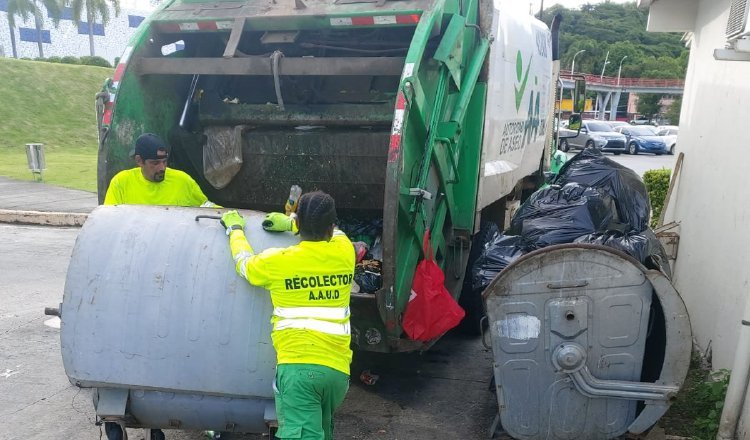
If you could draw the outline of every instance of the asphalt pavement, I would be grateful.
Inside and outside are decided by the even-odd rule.
[[[58,226],[81,226],[85,221],[87,216],[98,204],[97,195],[92,192],[71,189],[34,181],[16,180],[0,176],[0,223],[36,224]]]

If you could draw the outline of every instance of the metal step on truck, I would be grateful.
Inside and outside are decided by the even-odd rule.
[[[552,134],[554,99],[558,81],[557,33],[507,1],[467,0],[274,0],[206,2],[175,0],[164,2],[138,29],[96,101],[99,130],[98,188],[101,202],[113,175],[134,165],[129,154],[135,138],[143,132],[156,133],[169,141],[171,166],[191,174],[214,203],[241,210],[248,220],[247,232],[256,250],[291,245],[299,239],[287,234],[268,234],[260,228],[264,212],[281,210],[292,185],[326,191],[335,198],[339,216],[378,224],[370,249],[381,263],[379,286],[352,294],[352,343],[355,350],[395,352],[426,350],[432,344],[409,340],[401,325],[426,229],[449,291],[467,311],[465,327],[478,332],[485,307],[481,293],[463,287],[466,268],[486,240],[481,225],[494,222],[502,229],[509,206],[541,185]],[[94,389],[97,418],[110,423],[107,435],[111,440],[126,437],[125,427],[192,429],[257,433],[266,431],[276,420],[271,388],[276,361],[269,337],[271,305],[267,294],[239,279],[233,269],[223,230],[218,222],[199,220],[212,209],[121,205],[97,207],[82,229],[71,259],[61,309],[61,346],[65,371],[73,384]]]

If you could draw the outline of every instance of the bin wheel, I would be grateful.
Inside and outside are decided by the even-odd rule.
[[[105,433],[108,440],[124,440],[124,434],[121,427],[118,423],[110,422],[105,422],[104,425],[105,429]]]
[[[151,429],[150,432],[150,440],[164,440],[166,439],[165,435],[162,430],[158,429]]]

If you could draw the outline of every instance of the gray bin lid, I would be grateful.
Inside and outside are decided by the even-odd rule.
[[[216,215],[221,212],[213,209],[121,205],[99,207],[92,212],[78,236],[68,269],[62,306],[61,343],[64,368],[71,382],[84,387],[110,387],[150,389],[164,391],[272,398],[272,384],[276,357],[270,338],[272,305],[267,290],[250,285],[235,272],[225,232],[217,219],[195,220],[196,215]],[[247,221],[246,233],[256,253],[271,247],[285,247],[299,242],[298,238],[288,233],[270,233],[262,230],[263,213],[248,211],[242,213]]]

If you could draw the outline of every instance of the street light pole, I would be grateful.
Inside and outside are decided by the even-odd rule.
[[[600,81],[601,79],[602,81],[606,66],[609,62],[608,60],[609,54],[609,50],[606,55],[604,64],[602,68],[602,71],[600,75]]]
[[[575,60],[578,55],[586,51],[585,48],[584,50],[580,50],[575,53],[572,60],[571,69],[571,74],[572,76],[575,72]]]
[[[623,61],[629,56],[626,55],[624,56],[623,56],[619,64],[618,70],[617,83],[618,88],[620,85],[621,70]]]
[[[585,49],[576,52],[573,57],[571,65],[571,76],[574,75],[575,71],[575,60],[578,55],[586,51]],[[575,95],[574,90],[571,90],[571,96],[572,100],[575,99]],[[575,79],[572,80],[575,81]]]

